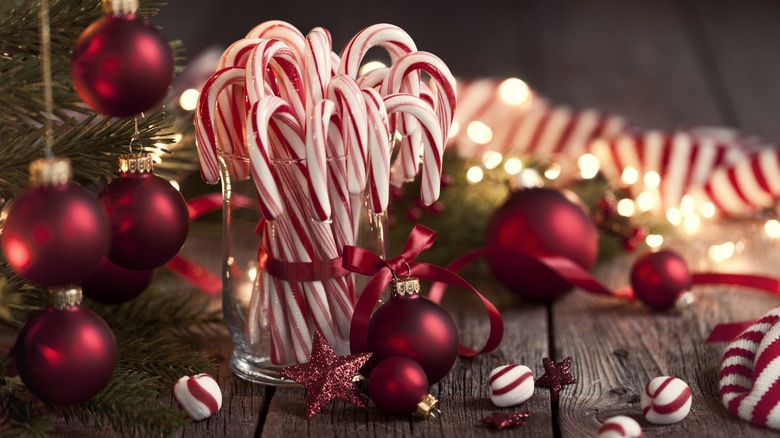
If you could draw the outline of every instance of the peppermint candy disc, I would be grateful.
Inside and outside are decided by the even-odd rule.
[[[689,414],[692,399],[690,387],[683,381],[676,377],[662,376],[653,379],[646,385],[640,403],[645,417],[649,422],[657,424],[670,424],[678,422]]]
[[[723,404],[731,413],[745,420],[780,431],[780,385],[777,384],[780,378],[780,307],[776,307],[759,321],[747,329],[728,345],[721,363],[720,396]]]
[[[181,378],[174,384],[173,391],[174,398],[182,409],[187,413],[190,418],[196,421],[200,421],[214,415],[221,408],[222,402],[222,396],[221,391],[217,383],[213,377],[207,374],[199,374],[194,376],[185,376]]]
[[[598,433],[597,438],[643,438],[643,433],[641,427],[637,421],[632,418],[625,416],[616,416],[610,418],[604,422]]]
[[[491,391],[491,399],[494,404],[499,407],[507,407],[521,404],[527,401],[533,395],[534,387],[534,382],[532,372],[528,367],[521,365],[505,365],[496,368],[491,371],[489,379],[489,383]]]

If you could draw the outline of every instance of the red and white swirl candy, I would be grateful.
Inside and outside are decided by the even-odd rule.
[[[643,438],[643,432],[638,422],[632,418],[625,416],[616,416],[610,418],[603,423],[598,432],[597,438]]]
[[[687,384],[679,378],[667,376],[661,376],[653,379],[647,383],[642,394],[640,404],[645,418],[650,422],[656,424],[672,424],[680,421],[686,417],[690,411],[692,400],[691,390]]]
[[[193,376],[185,376],[179,379],[173,386],[173,394],[174,398],[179,405],[187,414],[192,419],[196,421],[200,421],[212,416],[218,412],[222,404],[222,394],[218,384],[214,378],[207,374],[200,374]]]
[[[775,307],[769,313],[743,332],[733,341],[727,347],[721,363],[720,396],[723,404],[732,414],[751,422],[780,431],[780,323],[780,307]]]
[[[518,405],[523,403],[530,399],[534,391],[534,381],[532,372],[528,367],[521,365],[503,365],[492,370],[489,377],[490,393],[491,400],[497,407],[506,407]]]

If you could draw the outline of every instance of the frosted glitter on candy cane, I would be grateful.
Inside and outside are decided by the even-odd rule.
[[[643,438],[643,433],[641,427],[637,421],[632,418],[625,416],[616,416],[610,418],[604,422],[598,433],[597,438]]]
[[[498,407],[506,407],[518,405],[523,403],[530,399],[533,394],[535,385],[532,372],[529,368],[523,365],[506,365],[495,368],[491,371],[489,379],[491,401]]]
[[[185,376],[181,378],[174,384],[173,391],[173,397],[190,418],[196,421],[201,421],[217,413],[221,407],[222,403],[222,394],[218,384],[213,377],[207,374],[200,374],[193,376]]]
[[[761,319],[743,332],[727,346],[721,363],[720,396],[723,404],[732,414],[750,422],[777,430],[780,429],[780,355],[780,307],[776,307]]]
[[[672,424],[680,421],[687,416],[690,411],[692,400],[691,390],[685,382],[676,377],[664,376],[653,378],[646,386],[641,397],[640,403],[645,417],[649,422],[656,424]]]

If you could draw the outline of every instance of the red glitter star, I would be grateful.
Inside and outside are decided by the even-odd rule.
[[[353,378],[370,357],[372,353],[364,353],[337,357],[319,330],[314,335],[311,357],[308,363],[278,369],[279,374],[300,383],[306,387],[307,403],[307,416],[311,418],[320,411],[325,404],[334,399],[339,399],[360,407],[366,408],[366,401],[352,382]]]
[[[523,412],[514,413],[494,412],[491,417],[488,417],[480,419],[481,423],[489,424],[498,430],[502,430],[510,427],[526,425],[524,420],[530,416],[530,412],[526,411],[521,411]]]
[[[549,387],[551,394],[551,401],[556,403],[559,399],[559,393],[563,385],[567,385],[577,383],[577,380],[570,374],[569,369],[572,361],[572,357],[568,357],[561,362],[554,363],[550,358],[543,358],[543,364],[545,371],[543,375],[534,383],[538,387]]]

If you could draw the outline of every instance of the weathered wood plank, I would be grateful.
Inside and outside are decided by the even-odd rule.
[[[632,125],[649,129],[672,129],[683,124],[721,124],[722,119],[716,108],[715,101],[702,78],[705,73],[695,57],[695,48],[684,31],[675,2],[590,0],[585,2],[561,1],[552,2],[548,14],[544,47],[547,76],[542,92],[551,97],[554,102],[579,107],[592,107],[624,116]]]
[[[582,436],[583,431],[595,432],[603,421],[614,415],[627,415],[640,420],[647,436],[769,436],[775,434],[730,416],[721,405],[718,395],[719,364],[725,346],[721,344],[708,344],[704,342],[709,332],[717,323],[756,319],[779,302],[779,298],[733,288],[715,287],[693,288],[694,302],[687,307],[660,313],[651,311],[641,303],[621,302],[615,299],[593,296],[577,291],[554,304],[553,325],[557,358],[574,357],[573,373],[580,381],[561,398],[561,436]],[[773,267],[765,259],[772,246],[762,235],[751,231],[756,222],[708,224],[699,236],[673,239],[665,246],[682,254],[694,271],[713,270],[736,272],[770,272]],[[659,375],[676,376],[687,382],[693,391],[693,404],[690,415],[678,424],[666,426],[651,425],[642,419],[639,399],[645,383]],[[750,250],[736,256],[734,260],[717,265],[706,261],[706,244],[695,244],[697,239],[706,241],[702,236],[709,236],[712,241],[723,240],[742,241]],[[613,287],[626,284],[634,258],[626,257],[611,262],[597,270],[597,276]]]

